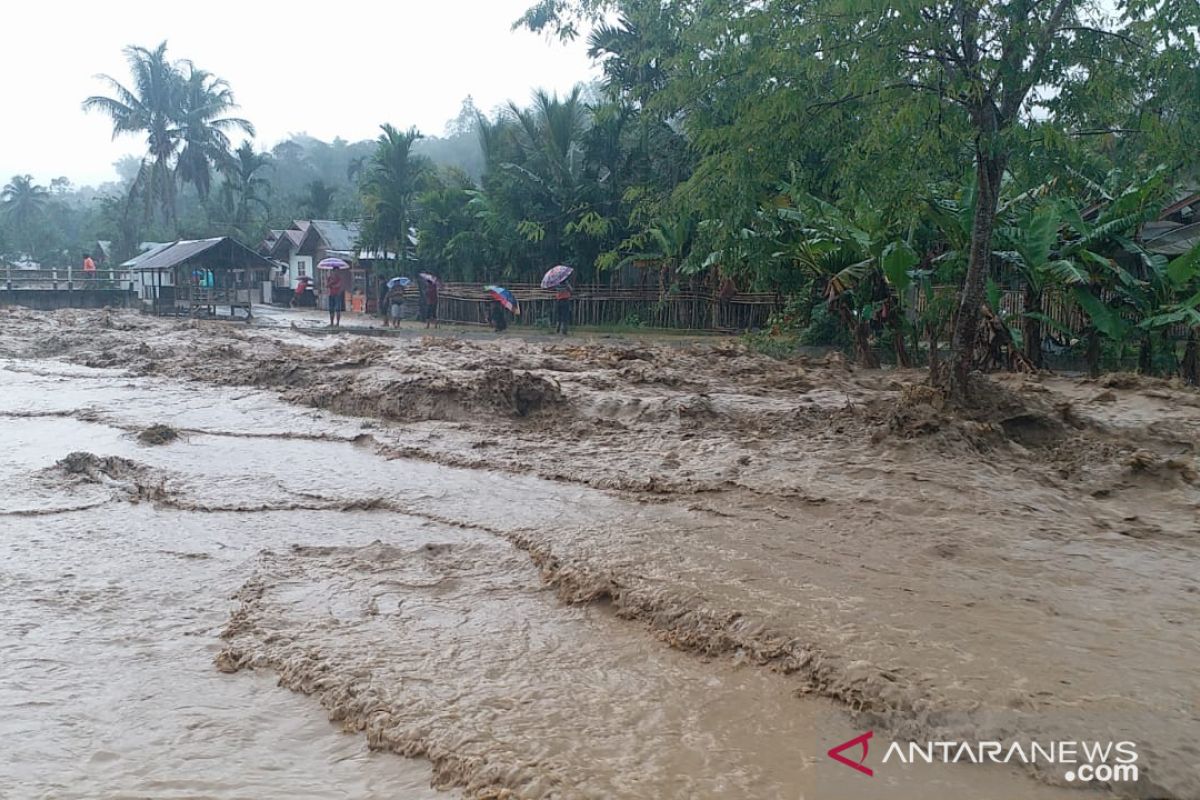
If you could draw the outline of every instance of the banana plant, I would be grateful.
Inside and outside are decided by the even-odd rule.
[[[1181,325],[1187,327],[1189,343],[1194,347],[1196,331],[1200,326],[1200,290],[1183,299],[1177,299],[1191,287],[1200,272],[1200,244],[1190,251],[1169,261],[1164,256],[1144,254],[1151,275],[1137,299],[1141,302],[1137,306],[1143,317],[1137,327],[1143,335],[1143,348],[1138,367],[1147,373],[1152,367],[1152,348],[1155,340],[1160,340],[1167,346],[1173,370],[1176,366],[1176,354],[1169,338],[1172,329]],[[1195,375],[1188,375],[1189,379],[1194,383]]]
[[[1043,202],[1024,215],[1014,226],[997,228],[994,238],[998,247],[994,254],[1017,270],[1024,282],[1024,311],[1022,315],[1022,337],[1025,357],[1034,368],[1044,367],[1042,348],[1042,325],[1045,318],[1042,307],[1043,294],[1049,285],[1073,286],[1087,283],[1089,275],[1075,260],[1061,257],[1060,229],[1064,218],[1062,204],[1055,202]],[[995,307],[995,312],[999,315],[1001,310]]]
[[[871,346],[872,325],[888,326],[892,331],[897,362],[905,367],[912,363],[905,346],[908,323],[902,311],[902,297],[913,281],[912,270],[920,260],[909,243],[896,235],[870,209],[855,209],[852,215],[809,194],[792,198],[796,205],[785,205],[776,209],[777,218],[784,224],[776,241],[780,248],[774,255],[785,259],[807,273],[815,285],[822,286],[826,303],[839,315],[855,343],[856,358],[866,366],[878,366],[878,359]]]

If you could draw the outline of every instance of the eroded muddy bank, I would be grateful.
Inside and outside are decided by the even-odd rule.
[[[467,491],[433,487],[398,498],[386,493],[354,501],[489,529],[528,549],[565,598],[610,598],[618,613],[641,619],[676,646],[762,662],[788,673],[797,688],[838,698],[901,735],[968,738],[1121,736],[1139,742],[1145,765],[1142,784],[1121,791],[1146,796],[1196,796],[1200,782],[1189,742],[1197,720],[1197,621],[1195,456],[1200,414],[1195,392],[1159,382],[1123,379],[1092,383],[1053,378],[1008,380],[1002,400],[972,418],[950,413],[901,373],[858,373],[838,363],[772,362],[726,344],[684,348],[625,343],[546,345],[517,342],[307,340],[290,334],[112,316],[77,332],[75,316],[0,319],[0,349],[31,352],[15,328],[42,329],[58,353],[74,361],[223,384],[262,386],[298,404],[332,407],[366,416],[358,422],[329,420],[314,412],[269,426],[279,434],[359,442],[342,446],[373,460],[376,452],[453,464],[543,475],[565,484],[539,511],[553,524],[497,515],[480,506],[480,497],[508,496],[522,511],[539,491],[527,477],[488,481]],[[482,367],[509,370],[520,386],[538,386],[536,407],[480,393]],[[321,488],[287,500],[310,508],[346,500]],[[115,420],[112,408],[81,409],[134,430],[155,419]],[[585,486],[623,489],[613,501]],[[437,390],[417,401],[423,381]],[[183,430],[187,420],[159,419]]]

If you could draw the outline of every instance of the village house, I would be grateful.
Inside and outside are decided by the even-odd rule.
[[[181,240],[152,248],[135,259],[133,265],[125,264],[137,277],[139,296],[154,313],[216,316],[218,307],[229,306],[231,318],[241,309],[247,318],[251,316],[253,305],[261,301],[265,283],[269,284],[277,265],[250,248],[227,236],[196,240]]]
[[[358,246],[360,230],[356,222],[347,223],[329,220],[296,220],[289,228],[282,230],[270,230],[259,246],[259,252],[274,261],[280,267],[275,279],[277,290],[275,302],[285,302],[279,295],[293,292],[303,278],[308,278],[319,297],[318,303],[323,306],[326,301],[323,276],[317,273],[316,267],[323,259],[333,257],[342,259],[353,266],[348,276],[349,295],[346,308],[353,309],[353,298],[361,297],[361,310],[374,311],[377,291],[377,268],[394,259],[393,254],[362,249]]]
[[[266,255],[281,266],[277,284],[294,290],[302,278],[313,279],[317,264],[327,257],[338,257],[352,263],[356,256],[355,247],[359,234],[357,223],[344,223],[328,220],[297,220],[286,230],[270,232],[260,247],[260,252],[266,249]]]

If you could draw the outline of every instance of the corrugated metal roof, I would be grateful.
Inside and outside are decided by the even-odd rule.
[[[170,268],[182,263],[191,258],[208,251],[225,241],[229,237],[218,237],[210,239],[194,240],[181,240],[162,250],[152,255],[137,265],[135,271],[144,271]]]
[[[1200,223],[1183,224],[1166,221],[1149,222],[1142,228],[1141,235],[1143,246],[1149,251],[1166,255],[1182,255],[1200,243]]]
[[[311,225],[326,244],[326,249],[336,251],[352,251],[359,235],[359,226],[353,222],[348,224],[329,220],[312,220]]]
[[[138,266],[147,259],[174,245],[174,242],[161,243],[143,242],[139,244],[140,253],[118,266],[129,268]]]
[[[133,271],[153,271],[173,268],[226,243],[230,245],[231,266],[237,268],[259,268],[274,269],[276,265],[247,246],[230,237],[218,237],[202,240],[181,240],[152,255],[138,265]]]

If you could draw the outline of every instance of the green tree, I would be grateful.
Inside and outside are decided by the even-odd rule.
[[[48,190],[43,186],[35,184],[32,175],[15,175],[0,191],[0,201],[5,221],[13,232],[15,240],[25,249],[25,254],[31,256],[37,251],[38,227],[45,217],[50,198]]]
[[[334,199],[338,192],[337,188],[330,185],[319,179],[309,182],[305,187],[305,193],[301,200],[300,207],[310,218],[319,219],[329,219],[330,213]]]
[[[224,179],[220,192],[224,213],[234,230],[248,238],[254,223],[256,209],[264,216],[269,215],[270,209],[268,202],[271,186],[266,175],[272,164],[269,154],[256,152],[250,142],[244,142],[235,152],[232,159],[223,166]]]
[[[229,133],[239,131],[253,138],[255,132],[253,125],[245,119],[227,116],[229,112],[237,107],[231,90],[225,81],[204,70],[197,68],[189,62],[183,62],[187,72],[179,75],[181,83],[179,98],[178,123],[180,146],[176,168],[180,182],[194,185],[201,199],[206,199],[211,189],[214,171],[228,171],[233,165],[234,158]]]
[[[147,212],[155,201],[169,222],[176,218],[176,194],[173,162],[179,143],[178,116],[180,85],[178,70],[167,58],[165,40],[153,50],[136,46],[126,47],[124,51],[133,80],[129,89],[109,75],[98,76],[108,85],[114,96],[91,96],[82,103],[85,110],[103,112],[113,121],[113,139],[125,134],[145,134],[147,153],[140,166],[132,189],[145,199]]]
[[[1116,13],[1091,0],[938,0],[917,4],[895,0],[766,0],[751,4],[728,0],[685,0],[666,4],[634,0],[543,0],[517,23],[571,37],[613,10],[628,23],[615,37],[610,30],[593,42],[596,51],[614,62],[605,75],[644,93],[647,111],[682,123],[701,159],[679,196],[726,237],[728,253],[773,202],[775,189],[792,171],[809,193],[839,201],[864,193],[889,218],[901,218],[923,201],[930,183],[957,179],[966,160],[974,173],[970,234],[954,335],[955,358],[945,382],[952,396],[965,400],[984,291],[993,256],[993,233],[1003,182],[1034,171],[1025,167],[1061,139],[1113,137],[1120,148],[1139,156],[1179,148],[1180,137],[1166,135],[1174,122],[1193,134],[1194,103],[1186,101],[1198,64],[1195,30],[1200,21],[1200,5],[1191,0],[1116,0]]]
[[[91,96],[82,103],[85,110],[104,112],[113,122],[113,138],[128,134],[145,134],[147,151],[130,191],[144,200],[147,218],[156,205],[169,228],[178,223],[177,181],[193,184],[203,199],[210,190],[213,169],[224,167],[230,158],[228,133],[237,129],[253,136],[253,127],[245,120],[227,115],[236,105],[227,83],[188,62],[172,62],[167,57],[165,40],[152,50],[131,45],[124,50],[133,80],[128,87],[109,75],[98,76],[108,85],[114,96]]]
[[[394,253],[402,262],[410,251],[409,233],[415,222],[416,196],[426,185],[433,167],[428,160],[412,152],[413,144],[422,136],[415,127],[403,132],[386,123],[376,141],[376,149],[363,182],[362,195],[366,214],[361,235],[364,245]]]

